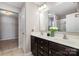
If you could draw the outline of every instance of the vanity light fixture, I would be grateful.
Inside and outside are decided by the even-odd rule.
[[[2,10],[0,10],[1,13],[7,15],[13,15],[13,13],[8,11]]]
[[[48,8],[46,4],[43,4],[40,8],[39,6],[39,11],[44,11],[48,10]]]

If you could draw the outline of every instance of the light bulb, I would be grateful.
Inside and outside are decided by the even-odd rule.
[[[43,4],[40,8],[39,6],[39,11],[47,10],[48,8],[46,4]]]
[[[0,12],[6,15],[13,15],[13,13],[8,11],[1,10]]]

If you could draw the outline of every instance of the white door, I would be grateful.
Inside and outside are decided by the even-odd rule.
[[[19,47],[23,49],[25,52],[25,45],[26,33],[26,24],[25,13],[25,9],[24,7],[19,15]]]

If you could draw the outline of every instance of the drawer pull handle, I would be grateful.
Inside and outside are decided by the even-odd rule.
[[[39,52],[42,54],[43,54],[43,52]]]
[[[42,46],[41,48],[43,48]]]
[[[49,51],[49,54],[51,54],[51,51]]]

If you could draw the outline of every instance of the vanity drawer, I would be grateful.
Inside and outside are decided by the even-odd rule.
[[[38,45],[44,46],[48,46],[48,41],[44,39],[39,39],[38,41]]]
[[[48,52],[48,47],[40,46],[38,46],[38,50],[42,50],[46,52],[47,54]]]
[[[77,49],[70,47],[60,44],[52,42],[49,42],[49,55],[53,55],[62,56],[76,56],[78,51]]]
[[[59,50],[50,48],[49,51],[49,56],[64,56],[68,55],[68,51],[67,53],[63,48],[63,50]]]
[[[49,50],[48,54],[49,52],[49,56],[52,56],[56,55],[56,51],[52,50]]]
[[[49,50],[53,50],[52,49],[55,51],[60,51],[60,50],[64,51],[65,50],[65,46],[61,45],[57,43],[51,42],[49,42]]]
[[[42,49],[38,49],[38,56],[48,56],[48,52]]]
[[[68,55],[71,56],[76,56],[78,51],[77,49],[65,46],[65,52],[68,52]]]

